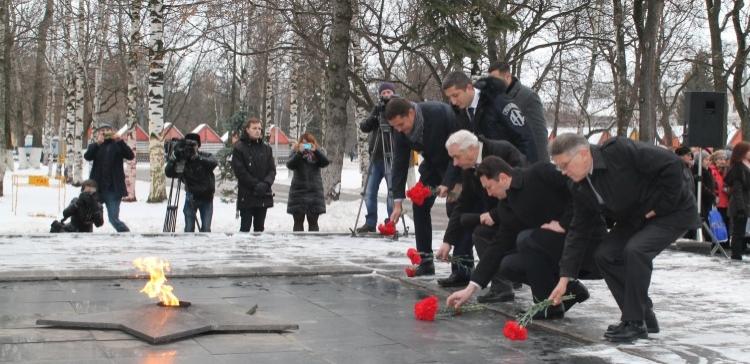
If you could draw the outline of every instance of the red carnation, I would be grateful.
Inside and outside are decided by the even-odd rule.
[[[437,297],[433,295],[419,301],[414,305],[414,313],[417,320],[428,321],[434,321],[435,317],[437,313],[439,304]]]
[[[503,331],[504,336],[511,340],[515,340],[522,341],[526,340],[528,338],[528,334],[527,330],[524,326],[520,325],[514,320],[506,321]]]
[[[418,251],[414,248],[409,248],[406,253],[407,257],[411,260],[411,263],[417,265],[421,263],[421,256]]]
[[[428,187],[423,184],[420,180],[410,189],[406,191],[406,196],[411,199],[414,204],[418,206],[422,206],[425,200],[433,195],[433,191]]]
[[[404,270],[408,278],[409,277],[414,277],[416,274],[416,269],[412,266],[408,266],[410,267],[406,267]]]
[[[396,231],[395,223],[394,223],[390,221],[386,223],[378,225],[378,230],[381,235],[390,236],[395,235]]]

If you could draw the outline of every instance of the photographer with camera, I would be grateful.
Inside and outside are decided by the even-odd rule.
[[[294,171],[289,191],[287,213],[291,214],[294,220],[293,231],[303,231],[305,217],[307,217],[308,225],[308,231],[319,231],[318,217],[326,212],[323,184],[321,173],[321,169],[329,165],[329,161],[320,148],[315,137],[310,133],[304,133],[293,148],[293,153],[287,164],[288,169]]]
[[[276,168],[271,146],[264,142],[262,137],[263,133],[261,121],[253,116],[243,126],[240,139],[234,146],[231,159],[232,168],[238,182],[238,191],[237,208],[241,216],[240,231],[248,233],[252,224],[255,232],[264,232],[264,224],[268,207],[273,207],[273,194],[271,187],[275,180]]]
[[[101,227],[103,224],[103,209],[97,198],[97,185],[96,181],[90,179],[83,182],[81,186],[81,192],[79,196],[72,199],[68,207],[63,210],[63,218],[62,222],[55,220],[52,225],[51,232],[93,232],[93,226]],[[63,222],[70,217],[70,222],[66,224]]]
[[[96,131],[96,142],[89,144],[84,156],[85,160],[93,162],[89,178],[97,182],[99,199],[106,205],[109,221],[118,232],[129,232],[129,228],[119,218],[119,210],[122,197],[127,196],[123,164],[123,160],[132,160],[135,156],[131,148],[118,136],[114,132],[111,126],[107,124],[101,124]]]
[[[368,149],[370,156],[369,174],[366,183],[365,194],[364,198],[367,211],[365,219],[365,224],[356,229],[356,233],[375,232],[378,219],[378,191],[382,180],[386,177],[383,150],[383,142],[378,137],[380,134],[380,122],[387,123],[383,116],[386,104],[395,94],[395,84],[388,82],[383,82],[379,87],[379,102],[373,109],[368,118],[360,123],[360,130],[369,134],[368,141]],[[387,200],[387,209],[389,216],[392,212],[393,200],[389,190]]]
[[[215,180],[214,169],[219,165],[211,154],[198,151],[201,145],[200,136],[194,133],[189,133],[181,140],[175,140],[165,168],[165,176],[172,178],[180,178],[185,185],[186,193],[183,211],[185,218],[185,232],[195,232],[196,212],[200,211],[201,219],[199,225],[200,232],[210,232],[213,212],[213,200],[215,189]]]

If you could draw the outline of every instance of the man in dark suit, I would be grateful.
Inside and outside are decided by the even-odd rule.
[[[496,141],[479,138],[467,130],[461,130],[452,134],[445,143],[448,153],[453,160],[453,165],[461,169],[461,192],[449,216],[449,222],[443,238],[443,244],[436,255],[438,259],[447,259],[452,248],[455,247],[451,268],[452,274],[447,278],[438,280],[438,284],[444,287],[464,286],[468,283],[474,263],[472,233],[482,220],[484,226],[495,226],[494,222],[489,215],[497,203],[497,199],[487,194],[484,190],[479,179],[475,174],[476,167],[485,158],[492,156],[500,157],[516,168],[525,165],[525,157],[513,145],[506,141]]]
[[[557,277],[554,273],[533,275],[547,264],[556,263],[555,256],[559,257],[570,220],[570,195],[565,178],[549,163],[538,163],[524,169],[515,169],[498,157],[487,157],[477,168],[476,173],[487,192],[500,200],[495,209],[492,217],[499,225],[496,233],[490,244],[480,256],[479,264],[472,274],[470,283],[466,288],[451,295],[446,302],[451,306],[458,307],[464,303],[476,292],[487,285],[507,258],[517,258],[513,254],[516,248],[525,250],[536,249],[553,259],[524,259],[518,265],[515,259],[511,259],[511,263],[503,273],[513,273],[508,278],[529,284],[535,297],[545,297],[553,290]],[[569,286],[571,293],[576,294],[576,302],[582,302],[588,298],[588,293],[583,285],[576,281]],[[563,308],[556,310],[549,310],[536,318],[558,318],[563,316]]]
[[[444,144],[449,136],[460,129],[456,121],[454,112],[447,104],[436,102],[413,103],[401,98],[392,98],[386,106],[385,116],[392,128],[396,131],[393,135],[394,139],[392,182],[394,205],[390,220],[396,223],[401,215],[411,150],[415,150],[421,153],[423,160],[419,167],[420,181],[425,185],[436,189],[439,196],[445,197],[449,188],[454,184],[457,177],[456,173],[447,173],[452,164]],[[434,275],[434,267],[432,251],[432,238],[431,209],[435,200],[435,194],[426,200],[422,206],[413,205],[416,244],[423,261],[416,270],[416,276]]]
[[[700,225],[695,201],[683,177],[683,163],[673,152],[621,137],[613,138],[601,146],[590,145],[585,137],[574,134],[561,134],[552,143],[550,154],[558,169],[573,181],[571,189],[574,203],[574,212],[560,265],[560,281],[549,297],[558,304],[567,290],[569,280],[577,277],[581,263],[589,250],[594,250],[594,259],[621,311],[620,323],[609,327],[604,336],[610,341],[621,342],[648,337],[647,332],[658,332],[658,325],[648,293],[653,268],[652,263],[655,257],[689,229],[695,229]],[[614,224],[602,241],[591,239],[591,232],[605,228],[602,216]]]

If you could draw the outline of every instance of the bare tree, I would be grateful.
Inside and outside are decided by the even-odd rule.
[[[163,202],[166,198],[166,188],[164,170],[164,146],[162,133],[164,122],[164,50],[163,35],[164,5],[163,0],[149,0],[150,33],[149,38],[149,60],[150,64],[149,79],[149,151],[151,184],[148,202]]]

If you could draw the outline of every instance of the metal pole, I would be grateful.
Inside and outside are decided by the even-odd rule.
[[[697,192],[697,206],[700,218],[703,219],[702,214],[702,171],[702,167],[703,151],[701,147],[698,153],[698,169]],[[698,227],[696,234],[696,241],[704,241],[703,236],[702,229],[702,225]]]

